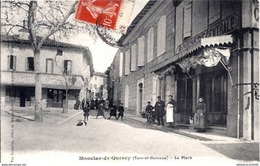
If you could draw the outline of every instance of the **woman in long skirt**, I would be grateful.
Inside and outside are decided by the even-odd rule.
[[[200,131],[206,131],[206,104],[203,100],[203,98],[199,98],[199,103],[197,105],[194,114],[195,112],[194,119],[194,129]]]

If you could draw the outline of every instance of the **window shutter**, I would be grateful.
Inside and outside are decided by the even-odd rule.
[[[165,48],[166,34],[166,16],[162,16],[159,21],[158,23],[157,30],[157,56],[159,56],[165,52]]]
[[[11,66],[10,62],[11,64],[11,57],[12,56],[8,55],[8,63],[7,68],[9,71],[10,68],[10,64]]]
[[[123,54],[121,51],[119,54],[119,76],[121,77],[123,74]]]
[[[13,56],[13,69],[16,70],[16,56]]]
[[[153,58],[153,51],[154,45],[153,47],[154,43],[154,29],[152,28],[148,31],[147,44],[147,62],[150,62]]]
[[[134,44],[133,46],[132,44],[131,51],[131,71],[135,71],[136,69],[136,52],[137,54],[136,44]]]
[[[127,50],[125,54],[125,75],[128,75],[130,72],[130,50]]]
[[[143,36],[139,38],[138,41],[138,65],[139,67],[144,65],[144,36]]]
[[[184,32],[183,37],[183,38],[190,37],[191,35],[191,17],[192,7],[192,3],[187,4],[184,8],[184,13],[183,18],[184,22],[184,26],[183,29],[184,27],[183,34]]]

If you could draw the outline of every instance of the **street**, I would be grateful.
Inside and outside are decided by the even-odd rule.
[[[129,164],[133,162],[146,162],[150,163],[159,162],[190,164],[196,162],[203,164],[210,162],[214,165],[224,164],[224,165],[240,163],[244,163],[247,161],[234,160],[220,153],[204,144],[205,142],[193,139],[174,133],[150,129],[142,125],[131,122],[126,117],[124,121],[117,120],[113,117],[109,120],[102,117],[97,118],[93,115],[97,113],[93,110],[86,126],[76,126],[77,122],[83,119],[82,113],[60,124],[58,123],[51,124],[45,123],[37,123],[26,120],[15,121],[14,126],[10,126],[10,116],[6,115],[2,115],[3,126],[2,131],[4,142],[9,144],[2,145],[2,163],[10,163],[11,159],[15,164],[30,163],[39,162],[43,164],[48,161],[67,163],[77,163],[82,164],[91,163],[96,161],[103,162],[118,164],[122,162]],[[14,132],[10,129],[14,127]],[[215,144],[209,145],[214,146]]]

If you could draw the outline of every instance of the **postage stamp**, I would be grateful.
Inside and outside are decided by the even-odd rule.
[[[125,33],[131,16],[134,5],[134,0],[80,0],[76,11],[75,18],[76,20],[85,22],[110,29],[120,33]]]

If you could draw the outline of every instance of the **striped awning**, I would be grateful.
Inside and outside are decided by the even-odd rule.
[[[224,35],[222,36],[218,36],[203,38],[200,39],[196,42],[189,46],[183,50],[177,53],[179,55],[179,59],[180,58],[194,51],[203,47],[220,46],[220,45],[231,44],[233,43],[233,39],[232,35]]]

